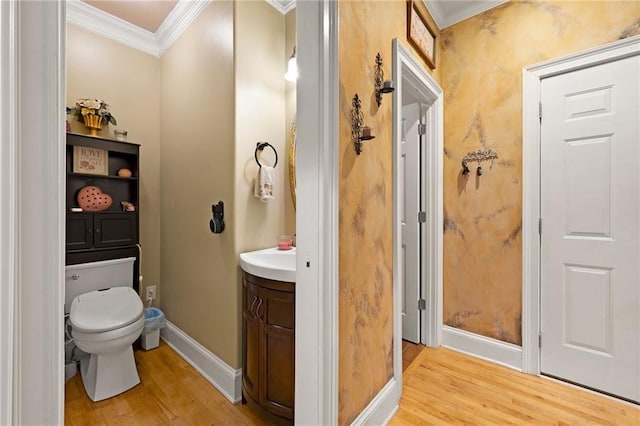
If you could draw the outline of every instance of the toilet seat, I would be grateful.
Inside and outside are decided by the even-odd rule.
[[[119,329],[138,321],[143,314],[143,304],[137,293],[131,287],[114,287],[106,289],[88,292],[80,295],[72,300],[69,317],[73,330],[84,333],[101,333]]]

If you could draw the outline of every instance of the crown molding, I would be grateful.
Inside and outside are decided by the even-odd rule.
[[[444,22],[445,18],[442,10],[436,2],[432,0],[421,0],[427,9],[429,13],[435,22],[439,30],[442,30],[444,27]]]
[[[180,0],[157,30],[155,36],[159,49],[159,56],[166,52],[170,47],[189,26],[199,15],[212,0],[186,1]]]
[[[282,14],[285,15],[296,7],[296,0],[264,0]]]
[[[509,0],[486,0],[475,2],[473,5],[462,8],[452,13],[445,13],[440,6],[441,0],[422,0],[440,30],[453,25],[471,17],[477,15],[507,2]]]
[[[160,52],[159,45],[154,34],[103,11],[84,2],[77,0],[69,0],[67,3],[67,22],[93,32],[97,34],[156,57],[160,57]]]
[[[76,0],[68,0],[67,5],[67,22],[143,52],[159,58],[180,36],[206,7],[213,0],[180,0],[155,33],[150,32],[101,10],[82,1]],[[293,0],[281,0],[284,1],[293,2]]]

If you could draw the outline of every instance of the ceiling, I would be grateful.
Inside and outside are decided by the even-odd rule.
[[[155,33],[179,1],[177,0],[164,0],[160,1],[156,0],[124,0],[112,1],[98,0],[84,0],[84,2],[101,10],[150,32]]]
[[[156,32],[160,26],[178,3],[185,0],[84,0],[84,2],[114,16],[152,33]],[[463,20],[506,2],[508,0],[423,0],[433,18],[440,29],[445,28]],[[295,0],[265,0],[279,11],[284,14],[295,7]]]
[[[468,18],[474,16],[499,5],[507,2],[507,0],[423,0],[433,18],[440,29],[443,29]]]

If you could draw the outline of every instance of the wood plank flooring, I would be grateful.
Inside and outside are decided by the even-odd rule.
[[[138,425],[267,425],[264,421],[258,417],[247,407],[240,404],[232,404],[214,387],[167,345],[161,341],[160,346],[150,351],[135,351],[135,358],[141,383],[129,391],[115,397],[95,403],[90,400],[86,394],[79,373],[67,382],[65,388],[65,425],[125,425],[129,426]]]
[[[391,425],[462,424],[506,425],[511,424],[599,425],[640,426],[640,408],[545,379],[525,374],[443,348],[433,349],[409,343],[403,346],[403,355],[418,355],[403,374],[403,393],[398,414],[391,420]],[[168,346],[162,341],[159,348],[149,351],[136,351],[135,356],[142,383],[124,394],[94,404],[87,396],[78,374],[66,384],[65,425],[81,425],[264,425],[269,424],[241,404],[231,404],[226,398]]]
[[[415,360],[403,374],[403,393],[398,413],[391,421],[390,425],[455,424],[505,424],[605,425],[640,426],[640,408],[543,378],[525,374],[443,348],[436,349],[424,348]]]
[[[425,346],[406,341],[407,340],[402,340],[402,371],[404,372],[409,366],[412,363],[425,347]]]

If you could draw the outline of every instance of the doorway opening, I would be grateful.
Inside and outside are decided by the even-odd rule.
[[[443,168],[443,92],[437,83],[399,40],[394,39],[392,47],[393,53],[393,77],[397,87],[393,108],[394,113],[393,174],[394,231],[393,235],[394,257],[394,377],[401,379],[403,337],[412,342],[432,347],[440,347],[442,324],[442,267],[443,211],[442,190]]]

